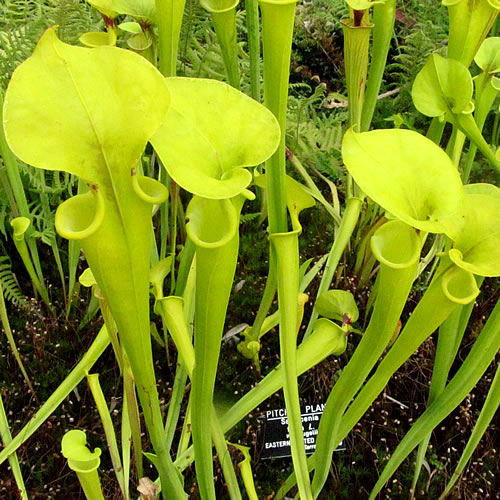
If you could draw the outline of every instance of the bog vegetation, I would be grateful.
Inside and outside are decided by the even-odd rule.
[[[371,498],[494,498],[498,462],[493,421],[500,399],[497,353],[500,347],[500,197],[499,100],[500,44],[497,0],[403,0],[319,0],[301,3],[289,0],[151,0],[5,0],[0,7],[0,231],[0,316],[5,336],[0,363],[1,498],[250,498]],[[286,409],[290,458],[262,461],[264,409]],[[323,408],[313,450],[305,445],[301,406],[310,404]]]

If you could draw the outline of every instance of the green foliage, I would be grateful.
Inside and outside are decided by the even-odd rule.
[[[4,0],[0,6],[0,28],[11,27],[26,24],[27,21],[32,21],[34,20],[50,14],[57,4],[57,2],[53,0],[46,0],[38,2],[33,0]]]
[[[0,81],[1,87],[5,89],[12,73],[16,67],[30,55],[46,24],[41,19],[17,28],[11,28],[0,31]]]
[[[32,53],[39,38],[50,25],[58,24],[61,38],[71,43],[76,44],[81,33],[93,28],[98,29],[103,23],[98,13],[87,4],[79,0],[5,0],[0,3],[0,90],[5,89],[14,69]],[[34,230],[29,237],[39,238],[56,251],[54,223],[54,209],[65,197],[65,193],[70,190],[75,181],[69,174],[51,173],[44,175],[40,172],[18,160],[25,193],[29,207],[29,216],[32,220]],[[0,231],[6,236],[4,228],[5,221],[13,217],[7,204],[6,197],[2,195],[0,203]],[[56,253],[55,257],[61,273],[59,257]]]
[[[458,61],[441,57],[439,54],[432,54],[420,72],[416,75],[412,91],[413,100],[416,107],[423,115],[434,117],[438,117],[441,121],[445,119],[451,121],[453,115],[462,113],[469,114],[475,109],[472,102],[473,88],[473,81],[468,69]]]
[[[256,212],[252,213],[248,213],[242,214],[240,216],[240,222],[243,224],[250,222],[259,218],[260,214],[260,212]]]
[[[209,14],[200,5],[198,0],[187,0],[183,24],[182,24],[179,48],[180,63],[178,75],[200,78],[210,78],[220,80],[225,80],[225,69],[221,50]],[[249,62],[244,41],[246,30],[244,11],[236,11],[236,22],[237,32],[241,35],[242,41],[239,41],[239,63],[243,77],[249,74]],[[249,90],[249,82],[242,79],[242,90]]]
[[[306,83],[291,84],[291,92],[288,103],[287,128],[287,145],[294,154],[298,156],[305,165],[313,167],[332,181],[336,180],[342,175],[340,149],[344,123],[347,117],[346,112],[333,109],[325,109],[323,105],[327,98],[327,90],[324,84],[317,85],[314,89]]]
[[[343,138],[343,157],[348,170],[363,191],[385,209],[408,224],[423,231],[448,233],[450,229],[450,219],[459,209],[462,199],[462,184],[458,173],[453,163],[443,150],[430,140],[415,132],[403,129],[379,130],[357,134],[350,128]],[[407,186],[419,186],[410,190]]]
[[[77,178],[65,172],[51,171],[43,172],[19,161],[20,169],[26,187],[26,191],[30,197],[29,208],[34,230],[31,236],[38,238],[45,244],[50,245],[56,236],[54,225],[55,213],[53,208],[60,204],[68,195],[72,193],[74,186],[77,182]]]
[[[14,69],[31,54],[38,40],[45,29],[54,24],[59,25],[59,35],[61,39],[70,43],[78,43],[78,37],[84,32],[103,25],[99,15],[87,4],[78,0],[3,0],[0,6],[0,86],[5,89]]]
[[[71,189],[77,181],[65,172],[50,171],[41,176],[40,171],[34,170],[28,165],[21,163],[20,166],[21,173],[25,175],[28,184],[33,193],[40,193],[42,190],[45,194],[54,196],[56,204],[65,192],[71,192]]]
[[[445,51],[443,43],[447,36],[446,27],[443,22],[437,22],[420,17],[419,21],[409,25],[399,26],[400,30],[395,40],[396,48],[393,60],[389,60],[386,70],[386,84],[391,88],[399,88],[400,92],[391,104],[391,114],[412,112],[412,121],[417,120],[422,121],[420,117],[415,116],[413,104],[411,98],[411,89],[414,79],[425,63],[430,54],[437,50]],[[434,10],[430,8],[427,12]]]
[[[19,287],[12,272],[11,261],[8,256],[0,256],[0,277],[5,299],[16,306],[23,307],[27,305],[26,299]]]
[[[33,218],[34,230],[31,235],[32,236],[41,240],[44,244],[49,245],[55,240],[56,234],[54,227],[54,212],[49,209],[46,205],[37,200],[30,204],[30,213]]]
[[[227,84],[206,79],[168,78],[166,82],[171,98],[171,105],[166,119],[150,140],[169,174],[178,184],[189,192],[211,199],[221,199],[230,198],[242,193],[251,182],[252,174],[244,168],[257,165],[266,160],[277,148],[279,141],[279,129],[276,119],[269,110]],[[195,99],[199,100],[197,106],[190,105]],[[258,148],[256,139],[260,136]],[[219,113],[224,108],[224,114]]]
[[[306,66],[321,74],[321,79],[331,75],[340,78],[343,72],[342,43],[340,35],[341,27],[340,20],[348,16],[348,7],[345,0],[319,0],[312,2],[299,3],[297,9],[294,38],[294,64]]]
[[[400,36],[404,38],[404,43],[398,44],[396,51],[395,62],[387,66],[387,70],[396,83],[400,86],[409,85],[411,86],[416,75],[424,65],[429,55],[440,47],[444,48],[442,44],[447,34],[442,24],[435,24],[431,21],[419,22],[410,29],[402,30]]]
[[[98,12],[90,6],[87,2],[79,0],[47,0],[56,6],[52,13],[52,17],[50,20],[50,25],[59,25],[58,32],[60,38],[67,43],[73,44],[77,44],[82,33],[93,30],[98,30],[103,28],[104,24]]]

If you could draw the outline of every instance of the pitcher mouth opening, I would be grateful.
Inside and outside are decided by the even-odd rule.
[[[55,226],[58,233],[63,237],[68,239],[79,240],[87,238],[97,231],[101,225],[104,218],[104,203],[102,195],[98,189],[92,189],[84,194],[74,196],[61,204],[56,211],[55,220]]]
[[[398,220],[392,220],[381,226],[375,233],[371,240],[371,248],[378,261],[387,266],[396,269],[401,269],[406,268],[417,262],[420,256],[421,242],[419,237],[415,229],[403,222]]]

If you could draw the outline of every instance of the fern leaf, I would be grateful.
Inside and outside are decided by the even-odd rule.
[[[261,215],[259,211],[255,213],[241,214],[240,218],[240,222],[244,224],[256,219]]]
[[[25,296],[24,296],[17,283],[12,272],[10,259],[6,256],[0,256],[0,280],[1,281],[5,299],[14,305],[20,307],[26,307],[28,303]]]

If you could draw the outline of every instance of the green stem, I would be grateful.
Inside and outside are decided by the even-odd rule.
[[[13,154],[6,141],[3,124],[3,112],[4,96],[3,91],[0,87],[0,152],[10,185],[11,189],[13,193],[19,214],[24,217],[30,218],[30,212],[16,157]],[[35,240],[31,236],[34,228],[28,227],[27,234],[28,246],[30,250],[37,276],[40,282],[44,281],[41,265]]]
[[[174,292],[176,286],[175,273],[176,252],[177,242],[177,218],[178,206],[180,202],[179,191],[180,193],[180,188],[176,182],[171,178],[170,200],[171,218],[169,226],[170,226],[171,250],[170,254],[171,258],[170,288],[170,293]]]
[[[320,423],[315,454],[317,465],[312,483],[315,496],[319,495],[328,476],[333,452],[336,447],[336,438],[343,415],[348,405],[357,392],[393,337],[402,311],[406,303],[417,269],[422,244],[414,229],[399,221],[394,220],[381,226],[374,235],[371,242],[372,249],[380,264],[378,280],[378,291],[374,309],[369,325],[353,355],[337,380],[328,398]]]
[[[279,147],[270,159],[266,162],[268,206],[269,233],[284,233],[288,231],[287,221],[285,179],[286,171],[285,152],[286,114],[292,38],[295,15],[295,0],[286,0],[279,2],[260,0],[262,19],[263,53],[264,65],[264,98],[266,106],[271,110],[278,120],[281,130],[281,137]]]
[[[480,131],[482,132],[486,119],[492,107],[497,95],[497,90],[492,84],[492,75],[484,72],[474,79],[475,93],[475,107],[474,118]],[[464,183],[467,183],[469,178],[475,156],[477,151],[477,146],[471,143],[462,177]]]
[[[283,386],[290,441],[292,460],[297,477],[297,483],[301,499],[312,499],[311,485],[307,467],[306,455],[305,451],[297,379],[296,351],[297,347],[297,298],[299,286],[298,267],[298,230],[288,233],[275,233],[270,235],[272,247],[276,255],[278,275],[278,294],[280,325],[280,355],[283,367]]]
[[[494,120],[492,130],[492,144],[496,147],[498,147],[500,143],[500,114],[497,113],[494,118]]]
[[[433,141],[435,143],[439,145],[442,137],[446,123],[447,122],[439,120],[436,116],[431,121],[431,123],[427,132],[426,137]]]
[[[471,114],[459,114],[457,115],[453,115],[453,119],[452,123],[458,127],[462,133],[468,136],[472,143],[474,143],[495,169],[500,170],[500,166],[495,156],[495,154],[483,137],[479,128]]]
[[[128,409],[128,403],[125,394],[123,394],[123,402],[121,420],[121,450],[123,462],[124,492],[124,496],[125,500],[130,500],[130,479],[131,457],[131,451],[132,435],[131,424]]]
[[[184,333],[181,328],[185,323],[185,315],[188,319],[188,323],[192,324],[194,313],[193,306],[194,288],[189,280],[190,270],[195,271],[193,260],[196,248],[191,239],[187,238],[184,249],[181,255],[181,261],[176,283],[176,297],[167,298],[161,306],[162,318],[169,331],[180,330],[171,337],[178,338],[180,342],[179,347],[176,346],[179,353],[178,360],[184,364],[177,368],[167,415],[165,427],[165,438],[170,449],[173,440],[180,414],[182,402],[187,385],[188,371],[192,376],[192,369],[194,365],[194,355],[192,343],[192,332],[186,327]],[[189,298],[185,308],[181,298],[182,294]],[[182,314],[175,313],[176,303],[181,306]],[[188,360],[192,355],[192,360],[186,365],[183,360]],[[182,346],[186,346],[185,351],[178,348]],[[168,319],[173,320],[169,327]],[[171,311],[175,314],[170,315]]]
[[[428,404],[430,404],[442,393],[445,388],[452,365],[455,359],[475,304],[473,302],[465,306],[460,306],[456,308],[439,328],[438,339],[429,395]],[[411,490],[415,491],[416,486],[420,473],[431,436],[430,431],[422,441],[419,446],[417,454],[414,476]],[[479,287],[484,278],[476,278]]]
[[[468,152],[462,175],[462,180],[464,184],[467,184],[469,180],[472,169],[472,168],[477,151],[477,147],[473,144],[471,144]]]
[[[369,24],[365,25],[355,25],[352,19],[345,19],[341,21],[344,34],[344,54],[347,90],[349,105],[349,124],[354,127],[356,131],[360,131],[361,127],[361,120],[364,102],[365,87],[367,76],[369,53],[369,44],[371,32],[373,25]]]
[[[102,327],[95,340],[77,365],[42,406],[19,432],[16,436],[0,453],[0,464],[4,462],[6,458],[13,453],[25,442],[31,437],[34,433],[47,419],[80,382],[95,363],[110,343],[108,334],[105,327]]]
[[[337,434],[332,443],[334,450],[358,422],[373,402],[382,391],[393,374],[414,352],[424,341],[449,315],[460,304],[467,304],[474,300],[479,292],[473,275],[469,272],[457,267],[451,264],[441,274],[434,279],[410,317],[407,323],[394,344],[380,364],[374,374],[363,387],[342,417]],[[315,452],[309,460],[309,467],[322,467]],[[294,480],[290,477],[287,486],[293,485]],[[283,487],[279,492],[285,492]]]
[[[211,433],[219,459],[228,490],[229,496],[231,500],[241,500],[242,498],[232,461],[223,432],[220,426],[217,415],[214,408],[212,408],[211,421]]]
[[[451,146],[449,155],[454,164],[459,167],[463,149],[466,136],[459,130],[454,127],[452,134],[452,141],[450,138]]]
[[[185,4],[185,0],[155,0],[156,6],[156,21],[158,29],[159,68],[164,76],[175,76],[179,41],[180,34]]]
[[[187,380],[187,372],[184,366],[178,366],[176,371],[166,419],[165,428],[165,438],[168,448],[170,449],[172,445],[180,414],[183,399],[186,388]]]
[[[434,428],[456,408],[470,392],[482,376],[494,358],[500,346],[500,302],[499,300],[464,362],[446,388],[432,403],[407,433],[391,457],[370,495],[370,500],[373,500],[396,469],[421,440],[423,434]],[[487,403],[488,408],[484,415],[485,421],[492,409],[489,403],[498,404],[498,390]],[[495,376],[495,385],[498,384],[497,376]]]
[[[15,199],[13,191],[11,186],[6,172],[5,166],[2,162],[0,165],[0,182],[6,194],[8,201],[10,209],[14,217],[18,217],[20,215]]]
[[[123,373],[123,349],[119,341],[117,327],[108,305],[106,301],[103,297],[97,285],[94,285],[92,291],[94,296],[98,299],[101,312],[111,343],[118,366],[121,374]]]
[[[74,297],[76,281],[76,275],[80,257],[80,247],[77,241],[73,240],[69,240],[68,243],[68,302],[66,310],[66,318],[70,317],[69,316]],[[81,194],[85,192],[85,183],[79,179],[78,182],[77,194]]]
[[[42,214],[43,212],[47,215],[44,217],[50,217],[52,220],[52,213],[49,201],[48,195],[45,188],[46,185],[45,180],[45,171],[37,168],[36,173],[39,177],[41,187],[40,194],[40,198],[42,209]],[[54,257],[61,281],[62,289],[64,298],[66,302],[68,301],[66,291],[66,287],[64,273],[59,251],[59,248],[57,244],[56,236],[54,234],[54,238],[50,238],[50,245],[52,249]],[[54,222],[51,220],[52,224]]]
[[[235,200],[236,208],[230,200],[209,200],[195,196],[188,207],[188,217],[190,221],[187,226],[188,234],[196,246],[195,344],[194,348],[196,362],[194,366],[192,380],[192,431],[196,462],[197,475],[201,497],[215,499],[215,489],[213,479],[212,446],[210,419],[206,418],[212,411],[214,387],[224,323],[236,265],[239,244],[238,219],[242,204],[241,200]]]
[[[5,303],[2,285],[0,280],[0,321],[2,325],[6,335],[9,344],[13,354],[30,391],[36,400],[37,397],[30,380],[23,363],[15,342],[13,334],[11,330]]]
[[[103,426],[113,467],[121,492],[125,497],[125,485],[122,465],[114,428],[110,412],[105,399],[99,380],[99,374],[93,374],[87,375],[87,380]]]
[[[447,496],[462,473],[467,463],[470,459],[480,440],[491,422],[497,411],[500,404],[500,367],[498,365],[494,379],[489,389],[488,394],[470,437],[454,472],[444,491],[440,498],[442,500]]]
[[[83,490],[87,500],[105,500],[103,495],[99,477],[97,469],[91,472],[76,472],[78,479]]]
[[[196,248],[192,241],[188,237],[185,242],[184,248],[181,254],[181,259],[178,271],[176,283],[175,294],[178,296],[182,296],[184,292],[188,279],[189,272],[191,268],[192,263]]]
[[[163,497],[167,499],[166,493],[179,500],[185,498],[185,494],[182,485],[180,476],[175,469],[164,439],[164,429],[163,420],[160,408],[158,394],[155,386],[143,385],[136,378],[138,396],[144,413],[144,417],[157,459],[154,463],[158,470],[163,486]],[[151,371],[154,379],[153,363],[151,363]]]
[[[39,277],[35,270],[27,244],[25,239],[26,231],[22,229],[24,222],[29,222],[29,219],[22,217],[11,220],[11,224],[14,229],[13,239],[17,250],[30,277],[34,287],[46,304],[50,307],[50,301],[46,287],[39,279]]]
[[[287,150],[287,157],[290,162],[302,176],[311,192],[311,195],[318,201],[319,201],[332,217],[336,224],[340,226],[341,222],[341,218],[332,205],[326,200],[321,192],[314,182],[311,177],[298,158],[289,150]]]
[[[283,387],[283,368],[281,363],[275,370],[273,370],[252,389],[233,405],[220,419],[223,431],[227,432],[264,401]],[[301,375],[318,364],[332,354],[337,345],[334,337],[329,330],[321,329],[317,329],[309,336],[308,340],[302,343],[298,348],[296,352],[297,360],[297,374]],[[181,456],[176,460],[175,465],[183,469],[187,467],[192,461],[193,448],[191,447]]]
[[[260,44],[259,21],[258,0],[245,0],[245,5],[246,21],[248,37],[248,48],[250,63],[250,76],[251,92],[250,94],[253,99],[259,102],[261,101],[261,88],[260,81],[261,77],[260,62]]]
[[[263,324],[270,310],[276,293],[277,285],[276,261],[274,253],[270,251],[269,256],[269,270],[263,295],[253,324],[251,328],[251,332],[249,333],[249,337],[256,341],[260,338]]]
[[[209,0],[200,0],[200,3],[210,14],[221,49],[223,59],[228,81],[230,85],[239,90],[240,88],[240,78],[238,62],[238,50],[236,26],[236,7],[240,0],[232,0],[220,2]]]
[[[185,318],[184,306],[184,302],[182,298],[173,296],[160,299],[162,319],[163,318],[178,349],[182,362],[181,371],[187,374],[192,378],[195,365],[195,355]],[[228,487],[228,491],[232,499],[240,499],[241,495],[229,452],[228,451],[223,431],[212,404],[210,423],[211,422],[210,430],[221,464],[224,476]],[[174,397],[172,394],[171,403]]]
[[[190,460],[188,461],[188,465],[194,461],[194,450],[192,445],[189,449],[188,447],[191,440],[191,406],[192,398],[190,393],[190,395],[185,413],[184,420],[181,433],[179,440],[177,451],[177,457],[185,454],[187,449],[191,450],[190,451]],[[179,465],[176,459],[175,466],[180,470],[184,470]]]
[[[382,3],[376,3],[373,8],[373,36],[370,67],[369,68],[366,92],[362,113],[360,132],[369,130],[376,105],[392,37],[395,20],[396,10],[396,0],[387,0]]]
[[[167,199],[164,203],[160,205],[160,248],[159,259],[161,260],[165,258],[167,254],[168,245],[169,227],[169,222],[170,200]],[[159,181],[166,186],[168,186],[170,181],[170,177],[167,171],[161,164],[159,158],[158,161],[160,164]]]
[[[21,500],[28,500],[28,496],[17,455],[15,452],[8,456],[9,465],[13,473]],[[9,425],[1,394],[0,392],[0,436],[5,447],[12,441]]]
[[[362,199],[355,197],[347,199],[346,207],[339,230],[328,256],[323,275],[317,293],[316,298],[329,289],[339,262],[356,226],[360,214],[362,203]],[[310,335],[314,323],[318,317],[318,312],[314,309],[312,313],[304,336],[304,340]]]
[[[455,339],[457,332],[458,324],[462,311],[462,306],[452,312],[439,329],[438,341],[434,363],[430,391],[429,389],[428,406],[432,403],[437,395],[441,393],[446,385],[449,369],[453,360],[451,354],[455,345]],[[431,437],[431,433],[428,433],[419,445],[416,460],[414,474],[411,487],[412,495],[414,494]]]
[[[470,303],[478,294],[477,286],[472,274],[453,265],[434,279],[410,317],[395,343],[380,364],[375,373],[364,386],[343,416],[335,442],[334,447],[341,441],[356,424],[365,412],[384,388],[391,377],[395,372],[415,351],[428,336],[432,334],[458,305]]]
[[[136,470],[138,478],[142,478],[144,474],[143,467],[143,454],[141,436],[141,426],[138,403],[135,389],[135,385],[131,367],[127,356],[125,352],[123,352],[123,384],[124,396],[127,402],[126,408],[128,415],[135,461]]]

